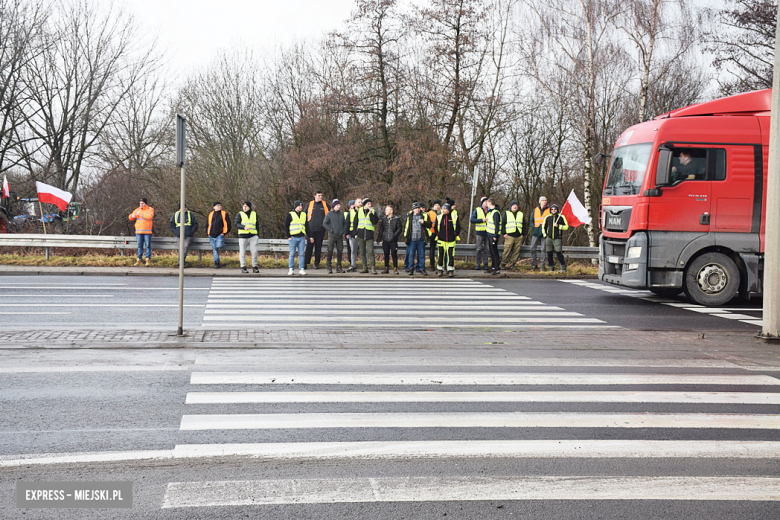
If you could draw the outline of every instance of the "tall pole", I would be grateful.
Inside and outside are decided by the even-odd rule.
[[[181,168],[180,191],[179,226],[179,294],[178,335],[183,336],[183,301],[184,267],[186,223],[185,206],[185,172],[186,128],[186,118],[178,113],[176,119],[176,155],[177,165]]]
[[[769,152],[767,179],[766,217],[765,232],[765,251],[763,313],[763,322],[761,336],[765,338],[780,338],[780,272],[778,272],[780,257],[780,44],[780,23],[778,23],[776,34],[771,115],[770,121]]]
[[[467,237],[465,243],[469,244],[470,235],[471,229],[471,216],[473,212],[473,205],[476,192],[476,189],[478,181],[478,167],[476,164],[474,167],[474,173],[472,181],[472,188],[470,204],[469,219],[469,224]]]

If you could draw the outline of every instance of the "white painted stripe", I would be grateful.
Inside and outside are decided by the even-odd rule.
[[[189,392],[186,397],[185,404],[308,403],[453,403],[466,402],[485,403],[508,402],[539,403],[559,403],[566,402],[589,403],[679,403],[702,404],[757,404],[780,405],[780,393],[713,392],[542,392],[340,392]]]
[[[711,314],[717,314],[735,312],[754,312],[763,313],[761,308],[754,309],[748,308],[696,308],[688,307],[685,309],[695,312]]]
[[[726,313],[722,314],[713,314],[710,316],[716,316],[729,319],[736,320],[752,320],[757,319],[753,316],[743,314],[739,314]]]
[[[114,304],[98,303],[92,304],[66,303],[66,307],[142,307],[146,308],[159,307],[174,307],[178,308],[178,304],[130,304],[126,303],[118,304]],[[13,307],[23,307],[40,306],[42,303],[14,303]],[[205,304],[184,304],[183,307],[205,307]]]
[[[40,315],[44,316],[53,315],[70,315],[70,312],[8,312],[0,311],[0,315]]]
[[[523,331],[552,330],[583,330],[587,329],[610,330],[624,330],[622,326],[582,324],[570,325],[565,324],[559,325],[549,325],[543,324],[529,323],[523,325]],[[289,328],[291,322],[280,323],[276,323],[272,321],[266,322],[259,320],[247,323],[216,323],[202,324],[200,328],[206,328],[210,330],[227,330],[236,328],[247,329],[252,329],[259,325],[268,328],[268,327]],[[308,327],[337,328],[362,327],[361,323],[352,323],[345,321],[335,323],[332,321],[314,322],[306,322],[304,325]],[[395,325],[403,325],[407,324],[420,325],[420,321],[411,318],[407,319],[399,319]],[[484,321],[477,323],[459,323],[458,326],[465,327],[485,328],[487,326]],[[387,329],[391,329],[395,327],[389,325],[385,325],[381,328]],[[451,327],[445,324],[440,327]],[[510,329],[508,332],[517,332]],[[502,329],[506,325],[501,325]]]
[[[691,304],[689,303],[674,302],[670,302],[668,303],[662,303],[665,305],[678,308],[685,308],[683,309],[691,310],[695,308],[701,308],[704,306]]]
[[[310,429],[326,428],[333,429],[360,428],[638,428],[765,429],[780,429],[780,415],[747,414],[647,413],[536,413],[514,412],[434,412],[430,413],[329,413],[219,414],[183,415],[180,430]]]
[[[190,482],[173,482],[168,484],[162,507],[166,509],[175,508],[260,505],[451,501],[537,500],[696,500],[780,501],[780,479],[772,477],[595,477],[569,476],[517,477],[450,476],[446,477],[419,476],[415,477],[233,481]]]
[[[178,287],[146,287],[142,286],[134,287],[110,287],[88,286],[78,285],[80,286],[73,286],[21,287],[5,287],[0,285],[0,288],[20,289],[31,290],[49,290],[53,288],[61,289],[80,290],[107,290],[116,291],[120,290],[125,291],[149,291],[170,290],[174,290],[178,291]],[[207,291],[211,289],[207,288],[193,288],[185,287],[184,290],[197,291]]]
[[[442,323],[473,323],[484,326],[501,323],[507,324],[520,323],[549,322],[549,315],[555,313],[549,313],[544,317],[537,318],[525,317],[492,317],[488,319],[468,319],[468,315],[443,317],[420,317],[410,312],[407,319],[415,319],[419,324]],[[317,316],[295,316],[279,315],[267,320],[263,319],[264,313],[259,313],[255,316],[236,316],[232,315],[220,316],[215,316],[208,314],[202,319],[206,321],[229,321],[233,322],[250,321],[256,323],[266,322],[305,323],[323,319]],[[383,312],[380,316],[341,316],[337,314],[332,314],[333,318],[343,324],[350,323],[393,323],[404,318],[397,316],[390,316]],[[556,323],[568,324],[575,323],[604,323],[603,321],[593,318],[556,318]]]
[[[51,366],[47,367],[37,366],[0,367],[0,373],[58,373],[81,372],[130,372],[153,371],[186,371],[190,367],[184,366],[176,366],[154,365],[150,366],[120,365],[109,365],[105,366],[93,365],[87,366]]]
[[[426,296],[434,295],[441,296],[447,296],[468,298],[512,296],[512,293],[502,292],[492,292],[482,291],[470,293],[461,291],[437,291],[431,290],[425,292]],[[236,291],[220,290],[211,290],[210,295],[230,295],[234,296],[251,295],[255,295],[264,293],[261,289],[254,290],[248,289],[234,290]],[[353,290],[348,290],[338,291],[328,290],[327,293],[318,295],[324,298],[332,300],[342,297],[348,298],[355,293]],[[403,296],[415,298],[420,298],[421,294],[421,290],[388,290],[388,294],[396,296]],[[288,293],[278,294],[288,300],[297,295]],[[371,295],[384,294],[380,291],[372,291]],[[300,299],[308,299],[309,295],[305,297]]]
[[[283,460],[338,460],[428,458],[617,458],[705,458],[780,459],[780,442],[762,441],[655,441],[633,440],[479,440],[475,441],[387,441],[218,444],[185,444],[175,446],[173,450],[147,450],[116,452],[86,452],[0,456],[0,467],[16,467],[32,465],[76,464],[142,460],[191,459],[233,456]]]
[[[53,297],[74,298],[113,298],[115,295],[97,294],[42,294],[37,293],[29,295],[23,294],[19,294],[5,295],[8,296],[21,297],[25,298],[25,301],[32,298],[42,298],[44,297],[49,298]],[[52,303],[47,301],[41,303]]]
[[[654,384],[665,385],[675,384],[680,385],[780,385],[780,380],[766,375],[672,374],[554,373],[473,373],[451,372],[447,373],[423,372],[386,373],[378,372],[365,373],[309,372],[292,373],[278,372],[192,372],[190,384],[297,384],[360,385],[650,385]]]
[[[649,458],[735,458],[780,459],[780,442],[764,441],[663,441],[641,440],[488,440],[456,441],[385,441],[285,443],[212,444],[177,445],[172,452],[175,458],[198,457],[247,456],[274,459],[383,459],[406,458]]]
[[[408,303],[418,298],[421,293],[416,293],[414,297],[404,296],[393,293],[377,295],[350,295],[338,299],[328,295],[306,295],[305,301],[299,301],[298,305],[305,305],[309,302],[330,303],[338,301],[344,301],[352,303],[359,302],[375,303],[380,299],[382,303],[389,302],[395,302]],[[254,295],[208,294],[208,302],[221,300],[226,301],[259,301],[263,302],[270,301],[284,303],[296,302],[296,298],[290,295],[270,294],[263,297],[254,292]],[[512,295],[514,296],[500,296],[480,297],[478,301],[471,297],[458,299],[453,301],[467,302],[474,306],[483,306],[492,304],[497,305],[505,305],[509,302],[518,304],[523,302],[534,303],[541,303],[531,301],[529,297]]]
[[[308,303],[285,304],[281,303],[255,304],[247,304],[225,303],[226,300],[210,300],[208,302],[208,309],[285,309],[303,309],[307,311],[317,309],[334,309],[334,303],[330,302],[318,304]],[[511,307],[507,306],[507,302],[501,302],[496,305],[502,305],[501,309],[507,309],[516,308],[520,310],[565,310],[560,307],[550,306],[537,302],[511,302]],[[447,302],[447,309],[467,309],[472,310],[476,307],[481,308],[486,304],[481,300],[477,304],[473,301],[461,303],[453,302]],[[402,303],[382,303],[381,309],[410,309],[409,301]],[[343,310],[366,310],[366,304],[346,305],[339,302],[338,309]],[[478,311],[489,313],[492,311]],[[231,298],[230,302],[236,301]]]
[[[56,287],[70,287],[70,284],[58,283],[36,282],[0,282],[0,287],[8,287],[17,288],[13,286],[33,287],[40,286],[45,288]],[[80,285],[88,287],[111,287],[126,286],[129,284],[123,283],[106,283],[90,284],[80,283]]]
[[[349,321],[361,316],[367,316],[374,320],[377,316],[377,312],[381,312],[382,321],[399,316],[415,316],[425,319],[442,315],[443,309],[428,310],[424,307],[419,309],[410,309],[408,305],[405,310],[389,309],[381,306],[381,311],[375,308],[352,311],[348,314],[342,314],[334,311],[334,305],[325,310],[314,309],[302,304],[301,311],[306,313],[306,317],[313,316],[331,316],[335,319],[343,319]],[[486,317],[489,322],[494,321],[491,316],[531,316],[568,317],[583,316],[579,313],[566,311],[560,308],[553,307],[535,311],[523,309],[515,310],[499,310],[491,311],[464,309],[460,311],[444,311],[450,317],[461,316],[467,318],[471,316]],[[238,309],[222,309],[209,305],[205,313],[211,315],[238,315],[242,317],[265,316],[273,316],[278,315],[293,318],[300,318],[289,314],[291,310],[267,308],[263,310],[254,310],[244,307],[244,311],[237,312]],[[337,309],[343,309],[341,305],[337,305]]]
[[[752,325],[763,326],[763,321],[760,319],[756,320],[740,320],[744,323]]]

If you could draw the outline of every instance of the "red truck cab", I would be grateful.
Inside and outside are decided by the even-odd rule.
[[[612,155],[602,197],[599,278],[606,282],[627,287],[645,289],[664,296],[672,296],[684,291],[688,297],[699,304],[713,306],[725,304],[737,295],[746,298],[762,295],[764,239],[771,89],[737,95],[683,108],[629,128],[619,137]]]

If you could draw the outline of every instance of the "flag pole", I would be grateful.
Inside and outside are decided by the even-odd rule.
[[[42,204],[40,200],[40,198],[38,201],[41,214],[41,221],[43,225],[44,233],[45,234],[47,234],[46,226],[43,209],[42,208]]]

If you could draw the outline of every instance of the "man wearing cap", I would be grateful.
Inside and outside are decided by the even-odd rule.
[[[258,236],[256,212],[251,209],[251,201],[245,201],[242,206],[242,210],[236,214],[235,225],[238,230],[239,240],[239,257],[242,273],[247,273],[246,262],[245,258],[247,246],[250,248],[253,273],[260,273],[257,264]]]
[[[129,216],[129,221],[135,221],[135,230],[138,250],[137,257],[136,266],[140,265],[145,247],[146,253],[145,265],[150,267],[152,229],[153,225],[154,209],[149,206],[146,198],[140,198],[139,207],[134,210]]]
[[[435,272],[436,268],[436,262],[437,242],[436,235],[431,229],[427,229],[426,232],[428,234],[429,248],[430,246],[429,255],[430,269]],[[435,222],[441,209],[441,201],[438,198],[431,203],[431,209],[427,212],[429,225],[433,228]]]
[[[500,258],[498,250],[498,244],[501,233],[501,214],[500,209],[493,198],[489,198],[487,202],[488,211],[486,228],[491,259],[491,268],[484,272],[494,275],[500,274]]]
[[[360,273],[369,273],[369,263],[371,274],[377,274],[375,267],[374,245],[375,233],[375,229],[379,220],[375,212],[372,208],[372,202],[370,198],[364,198],[362,202],[363,207],[357,210],[356,217],[358,221],[357,228],[357,240],[363,265],[363,269]]]
[[[294,209],[287,214],[285,221],[285,230],[288,240],[289,250],[288,275],[294,275],[294,261],[296,250],[298,253],[299,275],[307,275],[304,266],[306,239],[308,234],[309,224],[307,216],[303,211],[303,203],[299,200],[294,201]]]
[[[209,214],[207,220],[208,225],[207,229],[207,233],[212,250],[214,262],[214,268],[220,268],[220,263],[219,250],[224,247],[224,239],[226,234],[230,232],[231,226],[229,215],[222,208],[222,203],[218,201],[213,203],[213,210]]]
[[[347,270],[347,272],[352,272],[356,270],[356,267],[359,251],[357,239],[357,228],[358,224],[357,213],[358,209],[362,208],[362,198],[358,198],[354,200],[354,205],[350,210],[347,216],[348,226],[347,236],[350,246],[350,266]]]
[[[513,268],[519,260],[520,256],[522,242],[523,220],[523,213],[519,211],[519,206],[517,200],[511,200],[509,208],[504,214],[502,222],[502,234],[504,238],[504,250],[501,265],[502,268]]]
[[[480,201],[480,206],[476,208],[470,218],[470,223],[475,224],[476,236],[476,270],[488,270],[488,264],[489,255],[488,244],[488,240],[486,228],[487,218],[487,202],[488,198],[483,196]]]
[[[541,266],[544,270],[547,258],[546,241],[543,235],[543,222],[550,212],[547,199],[544,195],[539,198],[539,205],[533,211],[531,220],[533,225],[531,243],[530,243],[532,263],[532,268],[537,271],[539,268],[537,257],[537,248],[541,243],[541,253],[542,259]]]
[[[550,272],[554,272],[554,266],[553,251],[556,254],[560,265],[559,273],[565,273],[567,268],[564,257],[562,253],[562,232],[568,229],[568,222],[564,215],[559,213],[559,207],[554,204],[550,206],[550,212],[545,219],[542,227],[543,235],[546,239],[547,261]]]
[[[341,203],[338,199],[334,199],[331,204],[331,210],[325,217],[323,224],[328,233],[327,254],[327,258],[326,263],[328,274],[332,274],[332,258],[334,246],[337,252],[336,263],[336,273],[342,273],[341,263],[344,235],[346,234],[348,227],[344,212],[341,211]]]
[[[325,201],[323,201],[323,192],[318,190],[314,193],[314,200],[310,201],[307,206],[307,220],[309,224],[309,240],[306,245],[304,268],[308,266],[311,262],[312,252],[314,252],[314,269],[319,269],[323,239],[326,231],[323,225],[324,220],[330,209]]]
[[[179,259],[186,265],[186,259],[189,246],[193,236],[198,230],[198,222],[196,217],[184,206],[185,214],[183,220],[180,216],[180,210],[177,210],[171,218],[169,222],[169,229],[177,238],[180,237],[180,232],[182,225],[184,228],[184,252],[183,259]]]
[[[407,273],[412,277],[416,270],[425,276],[428,276],[425,268],[425,241],[432,223],[429,219],[428,213],[422,213],[421,205],[417,202],[413,202],[412,210],[407,213],[403,226],[406,242],[405,268]],[[416,267],[415,264],[415,254],[416,256]]]
[[[452,212],[452,207],[449,203],[445,203],[442,207],[441,213],[437,217],[435,228],[435,232],[437,236],[438,252],[437,277],[442,277],[446,269],[449,278],[454,276],[454,251],[460,231],[460,224],[457,214]]]

